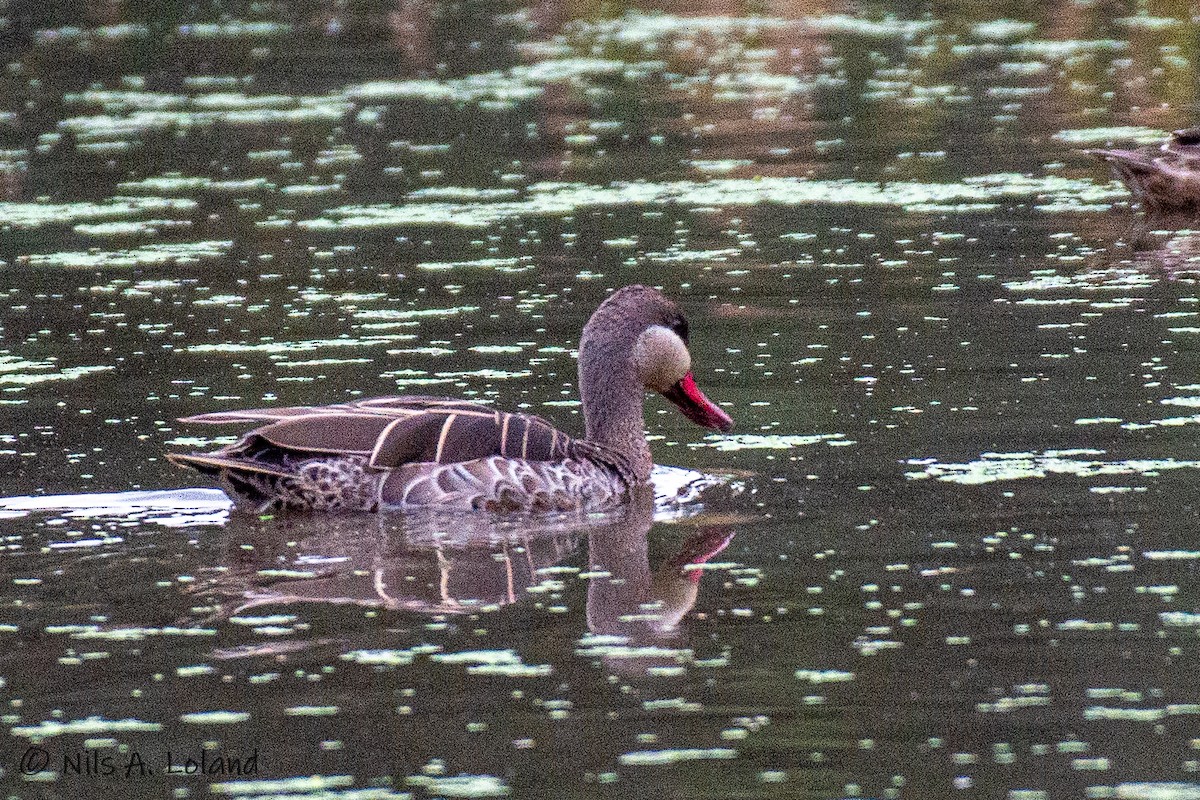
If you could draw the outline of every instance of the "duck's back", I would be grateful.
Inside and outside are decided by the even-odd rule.
[[[233,444],[212,453],[172,454],[170,460],[218,477],[241,504],[259,512],[283,507],[311,510],[375,510],[382,507],[434,506],[442,508],[544,511],[588,508],[611,501],[629,483],[624,460],[607,448],[568,436],[538,416],[498,411],[475,403],[432,397],[399,395],[330,406],[240,410],[199,415],[182,421],[202,423],[264,423]]]

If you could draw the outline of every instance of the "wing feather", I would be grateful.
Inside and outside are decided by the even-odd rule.
[[[323,407],[292,407],[249,409],[206,413],[182,418],[178,420],[183,423],[216,424],[242,423],[253,422],[269,422],[319,414],[336,413],[337,407],[331,406]]]
[[[369,464],[374,469],[392,469],[406,463],[432,460],[440,433],[449,415],[437,412],[426,412],[394,421],[380,432],[379,440],[373,449]]]
[[[443,463],[442,459],[446,444],[448,435],[458,417],[456,414],[449,414],[442,425],[434,455],[433,461]]]
[[[380,397],[346,403],[323,406],[303,406],[243,409],[207,413],[181,418],[182,423],[221,424],[255,422],[268,422],[296,417],[323,414],[343,414],[348,413],[369,414],[389,417],[410,416],[428,411],[449,411],[493,416],[497,413],[492,409],[481,404],[447,398],[414,395]]]
[[[268,423],[249,432],[238,443],[211,454],[198,454],[205,458],[234,459],[270,464],[267,470],[278,469],[276,462],[283,463],[288,454],[356,455],[365,457],[372,469],[391,470],[410,463],[425,462],[452,464],[495,455],[545,462],[580,455],[578,442],[535,415],[499,412],[480,404],[444,398],[420,396],[397,396],[375,398],[330,406],[264,408],[201,414],[181,421],[211,424],[257,422]]]
[[[271,444],[284,449],[315,453],[370,455],[376,447],[379,438],[394,420],[384,416],[343,412],[339,413],[317,413],[287,418],[256,429],[253,433]],[[400,422],[409,421],[402,418]]]

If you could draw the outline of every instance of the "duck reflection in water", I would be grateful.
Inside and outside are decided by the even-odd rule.
[[[734,535],[733,530],[726,525],[703,525],[686,537],[674,554],[663,561],[653,573],[650,569],[648,533],[654,520],[652,503],[637,503],[621,522],[592,533],[588,540],[589,566],[597,575],[589,581],[587,597],[587,623],[591,633],[628,636],[636,640],[649,635],[670,635],[697,600],[703,565],[727,547]]]
[[[588,518],[504,520],[473,515],[305,517],[253,528],[251,537],[232,529],[226,561],[212,578],[197,582],[190,591],[205,596],[214,612],[206,622],[238,616],[260,607],[311,603],[364,606],[439,616],[488,611],[520,601],[524,593],[562,575],[551,569],[575,553],[585,535],[588,541],[589,580],[586,605],[586,621],[591,633],[624,637],[633,645],[672,635],[696,601],[704,564],[727,547],[735,532],[726,525],[696,525],[704,516],[685,522],[691,530],[675,553],[651,571],[648,536],[654,521],[654,496],[649,488],[638,490],[621,510]],[[319,643],[282,642],[216,653],[222,657],[283,653]],[[364,526],[370,526],[378,535],[364,536]]]

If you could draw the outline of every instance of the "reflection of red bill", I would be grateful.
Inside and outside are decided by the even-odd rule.
[[[677,569],[693,583],[699,583],[703,573],[702,565],[707,563],[726,548],[734,537],[735,533],[731,528],[720,526],[706,526],[699,532],[687,538],[676,555],[670,558],[667,563]]]
[[[732,418],[706,397],[696,384],[692,373],[688,372],[683,378],[663,394],[668,399],[677,406],[688,419],[701,426],[722,431],[729,431],[734,425]]]

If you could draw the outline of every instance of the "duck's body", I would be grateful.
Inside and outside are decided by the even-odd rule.
[[[1170,139],[1161,145],[1129,150],[1117,149],[1091,149],[1083,151],[1108,163],[1115,177],[1122,181],[1148,213],[1161,216],[1200,215],[1200,128],[1190,128],[1172,132]]]
[[[370,511],[427,506],[462,510],[519,511],[589,510],[609,506],[637,481],[629,462],[610,448],[569,437],[538,416],[495,411],[483,405],[443,398],[400,396],[330,406],[260,409],[200,415],[183,421],[211,423],[265,422],[236,443],[211,454],[170,455],[171,460],[218,477],[239,503],[249,510]]]
[[[581,393],[587,430],[586,439],[572,438],[537,416],[497,411],[482,405],[452,399],[408,396],[380,398],[330,406],[260,409],[202,414],[182,421],[206,423],[264,423],[233,444],[211,453],[169,454],[170,461],[216,477],[243,510],[369,511],[426,507],[503,512],[588,511],[614,507],[635,486],[648,481],[652,464],[643,426],[642,397],[646,388],[659,389],[699,425],[727,430],[733,422],[695,387],[686,346],[686,323],[674,304],[654,290],[634,285],[615,293],[598,309],[585,328],[580,348]]]

